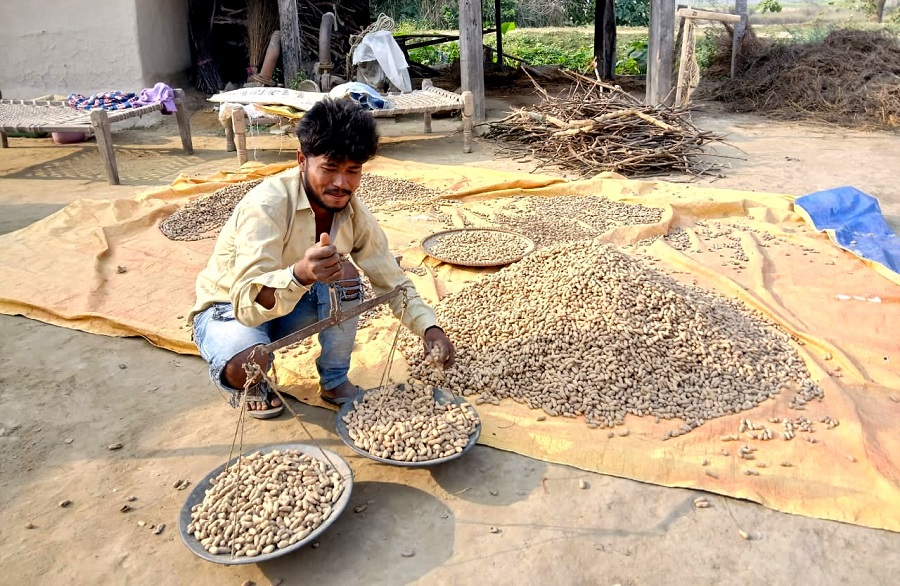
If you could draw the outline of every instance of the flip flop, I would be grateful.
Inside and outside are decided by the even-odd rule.
[[[262,383],[256,386],[258,392],[255,394],[243,393],[243,399],[245,403],[256,402],[265,402],[269,405],[269,398],[272,394],[266,384]],[[269,409],[255,410],[247,409],[247,413],[252,417],[261,420],[274,418],[283,413],[284,408],[283,404]]]
[[[340,407],[356,398],[357,395],[362,392],[362,388],[357,385],[354,385],[356,392],[352,397],[341,396],[335,397],[329,397],[325,395],[326,391],[320,385],[319,390],[319,395],[324,401],[334,405]]]

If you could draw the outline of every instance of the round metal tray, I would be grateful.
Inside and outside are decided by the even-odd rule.
[[[482,430],[480,418],[474,431],[470,434],[468,442],[461,452],[445,457],[432,460],[417,462],[405,462],[378,457],[357,446],[349,435],[348,427],[342,418],[355,408],[351,400],[343,405],[337,415],[336,424],[336,431],[343,442],[352,450],[365,457],[382,463],[404,467],[425,467],[439,464],[459,458],[475,446]],[[437,404],[455,403],[459,405],[465,405],[478,415],[473,406],[462,398],[442,389],[434,388],[433,395]],[[353,401],[360,399],[367,391],[363,391],[356,396]]]
[[[292,552],[315,540],[330,526],[334,523],[349,503],[353,485],[352,471],[348,463],[340,456],[333,451],[306,444],[279,444],[249,451],[244,456],[257,452],[264,454],[277,450],[295,450],[326,462],[331,462],[344,480],[344,490],[334,505],[329,517],[305,538],[288,547],[252,557],[233,558],[230,553],[214,555],[207,551],[203,547],[192,535],[187,532],[187,528],[191,521],[191,508],[204,500],[206,490],[210,487],[209,480],[216,477],[229,465],[237,461],[237,457],[218,467],[197,483],[187,498],[179,517],[179,532],[185,545],[198,556],[208,561],[228,565],[253,564],[270,560]]]
[[[511,264],[520,260],[535,249],[535,243],[530,239],[517,233],[506,230],[490,228],[461,228],[442,231],[430,235],[423,239],[420,244],[426,254],[445,263],[460,266],[481,267],[502,266]],[[525,246],[525,250],[520,255],[489,261],[479,261],[465,262],[447,259],[433,253],[432,250],[441,238],[450,234],[459,233],[472,233],[475,232],[497,232],[512,235],[520,239]]]

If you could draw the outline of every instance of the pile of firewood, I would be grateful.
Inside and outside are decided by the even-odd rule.
[[[617,87],[573,72],[566,72],[575,84],[563,95],[554,97],[535,84],[542,96],[542,104],[517,109],[501,121],[490,123],[485,138],[497,141],[502,155],[517,159],[532,158],[540,162],[539,167],[555,166],[587,177],[606,170],[629,176],[647,176],[678,172],[701,174],[714,166],[706,160],[704,144],[721,139],[713,133],[700,130],[691,123],[688,110],[661,106],[649,106]]]

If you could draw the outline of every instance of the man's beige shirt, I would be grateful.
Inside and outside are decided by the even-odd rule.
[[[304,257],[305,251],[318,242],[314,214],[303,188],[299,167],[268,179],[246,194],[222,229],[208,264],[198,277],[196,284],[197,301],[188,318],[191,324],[195,315],[217,302],[231,302],[237,321],[248,326],[255,326],[290,313],[309,288],[293,280],[292,265]],[[398,285],[406,289],[409,301],[406,311],[402,311],[402,294],[389,302],[394,315],[402,318],[402,323],[420,337],[427,328],[437,324],[434,312],[421,298],[389,249],[386,235],[372,214],[355,195],[347,207],[335,215],[330,235],[339,253],[350,257],[369,279],[377,296],[390,291]],[[268,310],[254,300],[264,285],[275,289],[275,305]]]

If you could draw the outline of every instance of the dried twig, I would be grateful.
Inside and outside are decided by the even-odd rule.
[[[709,165],[698,158],[707,154],[702,145],[721,138],[712,133],[699,130],[690,122],[687,110],[658,106],[648,106],[618,87],[574,72],[565,72],[575,84],[566,95],[553,98],[531,78],[543,100],[540,105],[515,110],[501,121],[490,124],[486,137],[501,142],[501,151],[515,158],[530,156],[541,162],[542,166],[554,165],[587,176],[607,170],[634,176],[644,176],[678,171],[699,174],[709,170]]]

